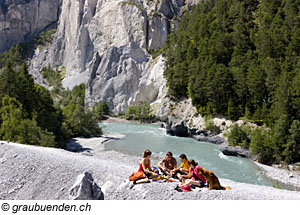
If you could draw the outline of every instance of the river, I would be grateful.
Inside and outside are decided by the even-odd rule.
[[[197,161],[199,165],[214,172],[218,177],[232,180],[238,182],[242,182],[261,185],[272,186],[272,183],[262,175],[253,162],[249,159],[223,155],[220,151],[218,145],[197,141],[191,138],[176,137],[167,135],[165,130],[158,125],[148,124],[126,123],[100,123],[104,133],[120,133],[126,135],[125,137],[119,140],[113,141],[106,145],[106,150],[113,150],[128,154],[142,156],[145,149],[149,149],[153,152],[153,156],[160,158],[163,158],[167,151],[171,151],[179,164],[180,164],[179,155],[185,153],[189,159],[193,159]]]

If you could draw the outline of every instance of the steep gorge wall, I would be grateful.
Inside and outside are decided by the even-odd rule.
[[[52,43],[47,47],[37,47],[32,58],[29,62],[29,70],[37,83],[44,85],[44,81],[40,73],[41,69],[46,66],[57,67],[64,71],[63,87],[70,88],[82,83],[86,83],[86,102],[88,106],[100,101],[106,101],[112,110],[116,112],[124,111],[128,105],[137,104],[145,101],[150,103],[163,98],[166,93],[166,81],[163,76],[163,58],[160,56],[155,59],[148,52],[162,47],[171,29],[176,27],[179,18],[195,1],[186,0],[0,0],[0,23],[0,53],[15,44],[26,42],[31,40],[50,27],[56,25],[57,29]]]
[[[59,15],[60,3],[61,0],[0,0],[0,52],[6,51],[13,45],[29,41],[36,37],[41,32],[55,24],[58,20]]]
[[[63,84],[67,89],[84,82],[87,86],[86,93],[86,101],[89,106],[95,102],[106,101],[112,110],[117,112],[123,111],[130,105],[145,101],[152,102],[165,94],[165,80],[163,76],[163,58],[152,59],[148,51],[158,49],[162,47],[170,30],[178,22],[175,17],[179,17],[186,8],[186,2],[182,0],[125,0],[63,0],[56,35],[53,43],[45,49],[37,49],[31,62],[30,70],[37,82],[42,82],[39,72],[43,66],[65,67],[66,72]]]

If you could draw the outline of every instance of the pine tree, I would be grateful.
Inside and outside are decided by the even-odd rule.
[[[21,122],[24,120],[25,116],[22,106],[15,98],[12,98],[6,95],[6,96],[2,98],[2,106],[0,110],[1,118],[2,118],[2,122],[0,130],[0,138],[4,140],[13,141],[19,141],[21,140],[20,136],[20,132],[22,129],[20,125],[20,121]]]
[[[253,154],[257,155],[257,158],[260,163],[268,164],[272,164],[274,161],[273,153],[274,153],[270,143],[271,143],[272,140],[271,139],[272,136],[269,131],[262,128],[256,128],[251,137],[250,147]]]
[[[24,62],[21,67],[17,73],[16,79],[17,91],[18,96],[17,97],[21,103],[26,112],[29,114],[29,118],[31,118],[33,113],[34,107],[37,101],[36,102],[36,97],[34,85],[34,81],[32,77],[28,72],[26,63]]]
[[[285,145],[285,150],[284,148],[283,154],[285,157],[285,161],[288,163],[292,163],[299,162],[300,160],[300,123],[298,120],[294,120],[291,125],[289,132],[290,133],[287,139],[287,141]]]
[[[1,99],[7,95],[8,96],[14,98],[18,98],[17,92],[16,79],[16,73],[12,66],[12,62],[8,61],[3,71],[0,76],[0,99]]]
[[[51,132],[55,132],[60,127],[61,123],[58,119],[59,119],[58,115],[58,111],[55,109],[51,95],[49,91],[43,87],[38,85],[35,85],[36,91],[36,96],[37,102],[35,108],[34,118],[37,122],[39,127],[40,127],[44,130],[47,130]]]
[[[273,129],[272,130],[272,142],[270,145],[274,151],[273,152],[273,156],[277,162],[284,160],[283,154],[282,153],[286,144],[287,138],[289,134],[289,127],[290,123],[288,117],[285,115],[281,115],[279,119],[276,122]]]

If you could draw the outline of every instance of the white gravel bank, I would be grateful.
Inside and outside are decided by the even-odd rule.
[[[264,175],[272,180],[278,181],[280,186],[281,185],[287,186],[291,189],[300,191],[300,173],[297,171],[290,171],[286,169],[278,168],[265,165],[255,162],[256,165],[262,170]]]
[[[75,181],[77,176],[85,171],[89,171],[93,176],[96,182],[101,188],[104,193],[106,199],[218,199],[222,200],[245,199],[300,199],[300,193],[295,191],[282,190],[268,187],[236,182],[224,179],[220,180],[222,185],[227,186],[231,186],[233,190],[219,191],[211,191],[204,188],[200,189],[198,188],[189,193],[180,193],[174,190],[176,183],[162,183],[154,182],[135,186],[131,191],[129,188],[129,183],[128,176],[130,172],[136,171],[138,167],[139,157],[131,156],[112,151],[103,151],[103,142],[113,138],[121,138],[119,137],[111,137],[104,138],[83,139],[79,138],[74,141],[78,144],[82,143],[83,153],[75,153],[60,149],[47,148],[10,143],[1,141],[0,146],[0,199],[4,200],[13,199],[68,199],[69,189]]]

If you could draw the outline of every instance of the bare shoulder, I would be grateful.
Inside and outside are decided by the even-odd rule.
[[[140,163],[143,164],[149,164],[150,162],[150,160],[146,158],[143,158]]]

